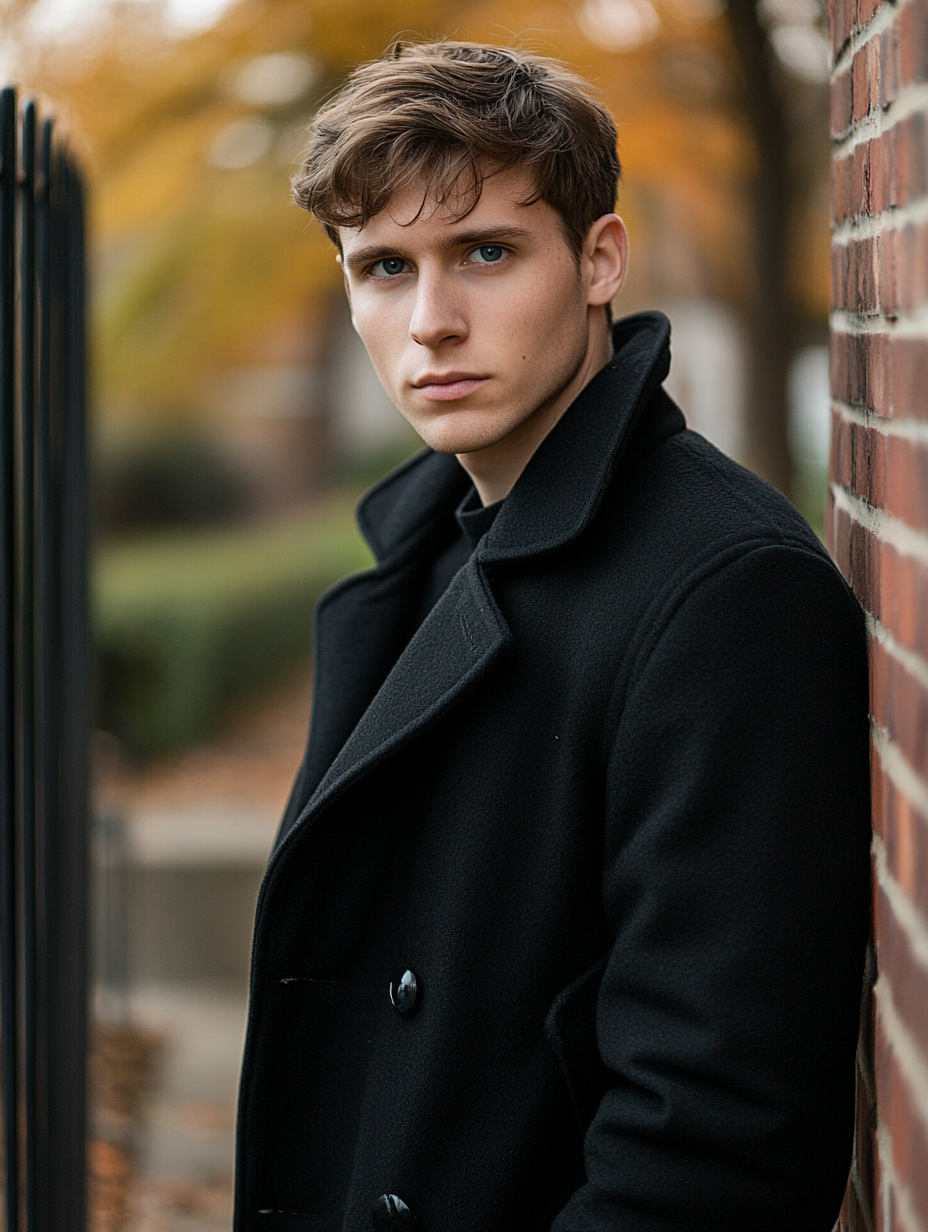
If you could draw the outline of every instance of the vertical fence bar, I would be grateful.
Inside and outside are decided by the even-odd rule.
[[[53,1174],[50,1146],[49,1102],[51,959],[55,941],[53,929],[57,830],[60,824],[57,762],[60,743],[53,692],[55,681],[61,679],[55,651],[61,628],[57,605],[56,574],[60,569],[55,540],[55,499],[52,450],[52,353],[51,184],[52,120],[45,118],[39,130],[34,191],[36,226],[36,382],[34,409],[34,473],[35,593],[34,598],[35,814],[36,885],[35,890],[35,1147],[34,1211],[36,1229],[49,1227],[49,1192]]]
[[[17,895],[16,792],[15,788],[16,742],[14,694],[15,682],[15,514],[16,324],[15,320],[16,246],[15,226],[18,164],[16,135],[17,115],[15,90],[6,87],[0,95],[0,1084],[2,1091],[5,1225],[7,1232],[17,1232],[19,1225],[19,1050],[18,1046],[19,990]]]
[[[35,198],[37,115],[34,101],[26,101],[21,122],[20,217],[20,307],[19,532],[18,690],[19,730],[19,828],[21,860],[22,972],[22,1053],[25,1232],[40,1232],[37,1220],[37,984],[36,891],[37,887],[35,773],[36,766],[35,681],[35,422],[36,400],[36,267]]]
[[[87,611],[87,506],[85,430],[83,207],[79,182],[63,148],[49,144],[49,314],[47,530],[42,542],[47,561],[47,624],[43,694],[49,734],[46,829],[47,973],[47,1219],[49,1228],[80,1232],[86,1221],[86,1119],[88,851],[88,781],[91,684]]]
[[[84,256],[84,217],[80,177],[47,118],[39,125],[36,104],[27,101],[18,118],[14,91],[0,92],[0,1072],[2,1091],[5,1232],[84,1232],[86,1217],[87,873],[90,677],[87,608],[87,562]]]

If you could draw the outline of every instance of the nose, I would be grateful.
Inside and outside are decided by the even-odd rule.
[[[409,326],[409,332],[412,339],[424,347],[434,348],[445,342],[462,341],[468,334],[466,320],[452,280],[440,272],[421,268],[416,281],[415,300]]]

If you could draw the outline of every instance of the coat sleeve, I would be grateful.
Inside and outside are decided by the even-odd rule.
[[[862,971],[869,920],[869,757],[866,650],[862,614],[834,568],[811,550],[778,545],[753,550],[702,578],[663,621],[627,691],[616,726],[609,773],[603,900],[616,938],[598,998],[596,1035],[610,1083],[585,1136],[586,1181],[554,1221],[554,1232],[762,1232],[831,1232],[849,1170],[853,1125],[854,1065]]]

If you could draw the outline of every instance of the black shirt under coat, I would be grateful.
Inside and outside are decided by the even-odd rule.
[[[859,993],[868,921],[868,735],[865,637],[860,609],[813,533],[782,496],[691,431],[661,386],[669,364],[667,319],[652,312],[616,324],[614,360],[589,384],[540,447],[475,550],[412,636],[427,575],[469,481],[455,459],[425,450],[370,491],[358,514],[378,566],[331,589],[317,607],[312,735],[259,898],[239,1123],[235,1230],[363,1232],[379,1194],[397,1194],[427,1232],[831,1232],[850,1166]],[[398,1016],[387,994],[392,975],[409,967],[420,980],[415,1014]]]
[[[458,570],[464,566],[484,535],[490,528],[504,502],[500,501],[488,506],[482,505],[473,485],[454,513],[453,519],[447,519],[448,525],[444,535],[433,550],[433,559],[424,579],[413,623],[413,632],[418,628],[447,589]]]

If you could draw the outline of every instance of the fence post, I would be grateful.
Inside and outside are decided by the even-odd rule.
[[[14,91],[5,89],[0,104],[2,143],[0,222],[0,329],[2,348],[0,399],[0,964],[0,1015],[6,1232],[82,1232],[86,1223],[87,843],[90,688],[86,572],[87,548],[85,416],[83,207],[80,178],[64,143],[56,140],[52,118],[42,118],[31,100],[18,113]]]
[[[4,89],[0,98],[0,336],[0,1066],[2,1085],[5,1226],[11,1232],[19,1227],[19,1139],[17,1129],[19,1109],[19,965],[17,961],[17,863],[16,840],[14,654],[15,552],[15,440],[16,360],[15,325],[17,152],[16,127],[16,101],[13,89]]]

